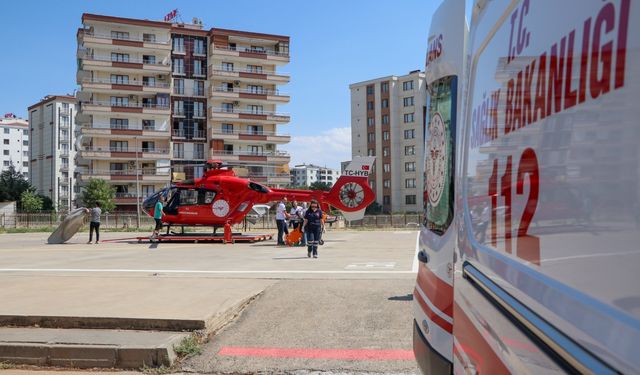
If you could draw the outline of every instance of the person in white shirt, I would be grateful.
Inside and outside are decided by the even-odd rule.
[[[277,245],[285,245],[284,240],[284,236],[285,232],[288,236],[288,231],[286,221],[287,216],[286,207],[287,198],[286,197],[278,203],[276,209],[276,216],[275,216],[277,228],[278,230]]]

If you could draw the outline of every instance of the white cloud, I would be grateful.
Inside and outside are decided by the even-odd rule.
[[[344,127],[342,128],[333,128],[322,131],[322,134],[311,136],[292,136],[291,143],[281,146],[281,149],[288,151],[291,156],[290,166],[304,163],[330,167],[339,170],[341,161],[351,160],[351,127]]]

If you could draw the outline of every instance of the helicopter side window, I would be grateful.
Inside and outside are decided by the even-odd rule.
[[[199,193],[199,204],[211,204],[216,196],[216,192],[207,190],[200,190]]]
[[[180,191],[180,206],[191,205],[196,205],[198,202],[198,191],[194,189],[186,189]]]

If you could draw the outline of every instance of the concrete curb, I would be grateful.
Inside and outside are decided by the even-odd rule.
[[[117,317],[84,317],[62,316],[37,316],[15,315],[0,315],[0,326],[25,327],[55,328],[74,329],[112,329],[135,330],[172,331],[191,331],[205,329],[207,324],[206,320],[172,319],[123,318]]]

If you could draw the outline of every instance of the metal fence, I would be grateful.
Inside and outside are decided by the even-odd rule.
[[[330,227],[339,228],[418,228],[421,221],[421,214],[393,214],[391,215],[367,215],[361,220],[346,223],[341,219],[337,222]],[[13,214],[0,214],[0,228],[6,229],[13,228],[48,228],[58,226],[64,217],[64,215],[55,213],[17,213]],[[136,228],[136,213],[111,213],[101,216],[101,228],[117,229]],[[235,226],[234,230],[269,229],[276,229],[276,224],[274,215],[270,212],[258,219],[255,223],[245,222]],[[140,227],[145,228],[152,227],[155,220],[143,214],[140,218]]]

